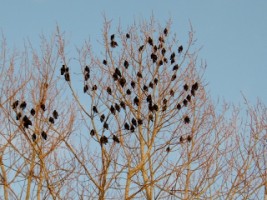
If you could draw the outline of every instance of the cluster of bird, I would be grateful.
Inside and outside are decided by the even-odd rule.
[[[27,129],[31,126],[33,125],[31,120],[30,119],[26,114],[24,116],[23,113],[27,106],[27,103],[24,101],[20,103],[20,102],[21,101],[17,100],[13,102],[12,107],[16,114],[16,120],[18,120],[22,122],[23,127]],[[51,124],[53,124],[55,123],[55,119],[58,119],[58,113],[55,109],[52,114],[53,115],[49,117],[48,120]],[[44,140],[47,140],[47,133],[44,131],[43,132],[42,130],[41,135]],[[33,107],[30,111],[30,115],[33,117],[35,116],[36,112],[34,108]],[[40,104],[40,108],[41,108],[43,112],[46,111],[46,108],[44,103]],[[33,133],[32,136],[32,140],[35,141],[36,141],[37,137],[36,133]]]
[[[152,52],[150,56],[151,60],[159,66],[163,65],[163,63],[168,63],[168,60],[174,65],[172,69],[173,73],[170,80],[173,81],[177,78],[176,73],[179,69],[179,65],[175,63],[175,59],[176,55],[174,51],[170,54],[169,60],[166,56],[166,50],[164,46],[165,38],[168,34],[168,30],[169,29],[165,28],[162,35],[158,38],[159,42],[157,46],[151,37],[148,37],[145,43],[138,48],[139,53],[142,53],[147,44],[151,46]],[[148,93],[150,88],[152,89],[157,86],[159,82],[158,78],[155,77],[147,84],[142,85],[141,88],[146,94],[146,100],[148,104],[148,108],[149,112],[148,119],[153,122],[153,113],[157,112],[160,110],[163,112],[167,110],[167,104],[168,100],[164,97],[162,106],[157,105],[152,99],[152,95]],[[125,88],[127,86],[127,81],[120,69],[117,66],[114,71],[111,75],[115,83],[117,82],[120,87],[125,90],[126,95],[130,96],[132,92],[130,88]],[[191,87],[191,94],[188,94],[184,100],[180,103],[178,103],[176,107],[178,110],[182,109],[182,106],[186,107],[191,100],[191,96],[195,96],[195,93],[198,89],[198,84],[196,81]],[[126,122],[124,125],[124,129],[129,131],[134,132],[137,127],[143,124],[143,119],[138,119],[132,118],[130,123]],[[125,102],[121,99],[120,101],[110,106],[109,110],[111,114],[115,115],[121,111],[121,108],[126,110],[126,106]],[[99,114],[101,123],[103,123],[103,128],[109,130],[109,125],[107,122],[108,118],[104,114],[100,114],[96,106],[93,106],[92,109],[94,113]],[[88,93],[89,87],[86,83],[90,77],[90,68],[87,66],[85,66],[83,75],[84,75],[85,84],[83,89],[84,93]],[[64,64],[61,69],[61,75],[65,75],[65,80],[69,82],[69,74],[67,69]],[[111,48],[115,48],[119,45],[115,40],[115,33],[110,36],[110,43]],[[133,99],[133,105],[138,107],[142,100],[137,95]],[[103,135],[100,139],[100,144],[108,144],[108,138]],[[138,71],[136,74],[136,80],[143,79],[142,71]],[[108,95],[113,95],[113,90],[109,86],[105,89]],[[129,69],[129,62],[126,60],[124,60],[123,65],[125,69]],[[132,89],[134,90],[137,84],[133,79],[130,83]],[[183,120],[185,124],[190,123],[190,118],[186,115]],[[184,46],[180,45],[177,50],[178,54],[181,54]],[[117,136],[113,134],[112,138],[115,142],[119,143],[120,142]],[[189,92],[189,85],[185,84],[183,87],[184,91]],[[92,92],[97,90],[97,85],[93,85],[91,88]],[[169,92],[170,96],[174,96],[175,92],[171,89]],[[95,130],[91,130],[90,135],[94,136],[96,132]],[[107,66],[108,64],[107,60],[103,60],[103,65]],[[126,39],[130,39],[130,35],[128,32],[126,35]],[[191,142],[190,135],[187,139],[187,141]]]
[[[69,68],[67,67],[63,64],[61,68],[61,75],[64,75],[66,81],[69,82],[70,80]]]

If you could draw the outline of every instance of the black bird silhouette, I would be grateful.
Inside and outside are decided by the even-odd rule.
[[[141,52],[143,50],[144,46],[145,45],[142,45],[140,46],[138,51]]]
[[[117,68],[116,67],[115,72],[119,77],[122,77],[121,71]]]
[[[19,101],[17,99],[14,103],[13,101],[12,108],[15,109],[16,109],[19,103]]]
[[[40,106],[43,111],[45,111],[46,110],[45,105],[46,104],[41,104],[41,106]]]
[[[153,115],[151,114],[149,114],[149,120],[153,122]]]
[[[34,134],[33,132],[32,137],[33,142],[35,142],[36,138],[37,138],[35,132]]]
[[[115,104],[115,108],[119,113],[120,111],[120,104],[119,106],[116,102]]]
[[[142,119],[138,119],[137,121],[138,125],[142,125],[143,124],[143,120]]]
[[[149,102],[152,102],[152,98],[151,94],[149,94],[146,99],[148,103]]]
[[[100,121],[103,122],[105,119],[105,115],[103,113],[100,117]]]
[[[67,66],[65,69],[65,72],[69,72],[69,68]]]
[[[165,56],[163,60],[165,63],[168,63],[168,60]]]
[[[44,140],[47,140],[47,136],[46,132],[42,131],[41,135]]]
[[[25,128],[30,128],[28,127],[32,125],[32,124],[31,120],[25,115],[23,118],[23,124]]]
[[[188,86],[186,83],[183,87],[185,91],[187,91],[189,87]]]
[[[179,65],[177,64],[173,66],[173,71],[174,71],[179,69]]]
[[[83,91],[85,94],[88,90],[89,89],[87,84],[86,84],[83,89]]]
[[[153,108],[155,111],[158,111],[158,106],[159,105],[155,104],[154,103]]]
[[[155,53],[158,49],[156,45],[155,44],[153,48],[153,49]]]
[[[163,65],[163,61],[161,59],[158,63],[159,66]]]
[[[195,96],[195,90],[191,89],[191,95],[194,96]]]
[[[97,85],[95,85],[92,87],[92,91],[96,91],[97,89]]]
[[[185,98],[183,101],[184,106],[186,107],[188,103],[188,102]]]
[[[64,76],[66,81],[69,82],[70,80],[70,76],[68,72],[67,73],[66,72]]]
[[[153,83],[151,81],[149,84],[149,87],[153,89]]]
[[[113,115],[117,114],[116,113],[116,111],[113,105],[111,105],[110,110]]]
[[[24,100],[20,105],[20,108],[23,110],[26,108],[27,104]]]
[[[154,64],[157,60],[157,55],[153,53],[151,53],[151,58],[153,61]]]
[[[176,78],[176,74],[173,74],[171,80],[172,81],[174,81]]]
[[[192,90],[193,90],[197,91],[198,89],[198,82],[195,82],[192,86]]]
[[[105,136],[101,136],[100,141],[100,142],[101,147],[104,143],[106,145],[108,142],[108,138],[104,135]]]
[[[53,117],[49,117],[49,122],[53,124],[54,124],[54,118]]]
[[[32,116],[34,116],[36,112],[34,112],[36,111],[32,108],[30,112]]]
[[[127,69],[129,66],[129,64],[127,60],[125,60],[124,63],[124,67]]]
[[[131,81],[131,84],[132,88],[135,88],[135,84],[136,85],[134,81]]]
[[[169,153],[170,152],[170,148],[169,145],[166,149],[166,152]]]
[[[90,135],[93,137],[95,134],[95,130],[93,128],[90,132]]]
[[[113,134],[113,138],[112,138],[114,142],[119,143],[120,143],[120,141],[118,137],[114,135]]]
[[[61,72],[61,76],[62,74],[63,76],[66,71],[65,65],[62,65],[61,70],[60,68]]]
[[[183,46],[181,46],[183,45],[179,46],[178,51],[178,53],[181,53],[183,50]]]
[[[129,89],[127,89],[126,92],[127,95],[131,95],[131,90]]]
[[[173,52],[170,57],[170,61],[171,60],[175,58],[175,53]]]
[[[133,119],[131,121],[134,126],[137,126],[137,122],[135,118],[131,118]]]
[[[156,84],[157,86],[158,80],[156,77],[154,80],[154,84]]]
[[[98,113],[98,110],[96,106],[93,106],[93,112]]]
[[[118,75],[114,72],[112,76],[115,82],[116,81],[118,80]]]
[[[109,129],[109,125],[105,122],[104,121],[103,127],[108,130]]]
[[[122,100],[120,103],[120,105],[125,111],[126,107],[125,104]]]
[[[161,51],[162,55],[164,56],[166,52],[166,49],[164,47]]]
[[[107,87],[107,93],[110,95],[112,95],[112,91],[110,87]]]
[[[55,109],[52,114],[55,119],[58,119],[58,113]]]
[[[165,97],[163,100],[163,104],[167,104],[167,99]]]
[[[22,114],[20,112],[16,114],[16,120],[19,120],[21,118]]]
[[[148,92],[148,88],[145,84],[143,87],[144,92],[145,91]]]
[[[135,129],[134,125],[131,125],[130,129],[132,133],[136,130]]]
[[[190,118],[187,116],[185,116],[184,119],[184,123],[186,124],[190,123]]]
[[[86,81],[90,78],[90,74],[88,72],[84,74],[84,80]]]
[[[127,122],[124,124],[124,128],[127,130],[131,129],[130,128],[128,123]]]
[[[90,70],[88,66],[85,66],[85,67],[84,71],[88,73],[90,73]]]
[[[152,100],[150,103],[149,101],[148,108],[150,112],[153,112],[154,110],[154,108],[152,104]]]
[[[137,73],[137,77],[142,78],[142,73],[140,71]]]
[[[164,34],[166,37],[168,33],[168,29],[166,27],[164,30]]]
[[[191,142],[192,138],[192,136],[188,135],[187,137],[187,141],[190,142]]]
[[[159,39],[160,42],[164,43],[165,42],[163,38],[163,37],[160,36]]]
[[[170,93],[171,94],[169,95],[174,96],[174,92],[171,88]]]
[[[189,103],[191,100],[191,96],[189,95],[188,94],[186,98]]]
[[[106,65],[107,65],[107,61],[105,60],[103,60],[103,64]]]
[[[164,105],[162,108],[162,110],[163,112],[167,110],[167,105]]]
[[[113,39],[114,41],[115,35],[115,34],[112,34],[110,38],[112,42]]]
[[[181,108],[181,104],[178,103],[177,105],[177,109],[180,110]]]
[[[180,143],[183,143],[184,139],[183,136],[180,136]]]
[[[121,87],[124,87],[126,83],[126,79],[123,77],[119,79],[119,84],[120,82]]]
[[[130,36],[127,32],[126,37],[128,40],[130,37]]]
[[[112,40],[110,44],[112,48],[116,48],[114,47],[118,46],[117,42]]]
[[[153,41],[151,37],[148,38],[148,42],[152,47],[153,45]]]
[[[171,59],[171,64],[175,63],[175,59],[173,59],[175,58]]]
[[[134,98],[134,103],[137,107],[139,104],[139,100],[137,96]]]

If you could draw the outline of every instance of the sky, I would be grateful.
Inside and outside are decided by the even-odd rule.
[[[101,34],[103,22],[103,13],[107,18],[112,20],[112,24],[116,27],[119,23],[126,28],[131,25],[134,21],[149,19],[152,15],[163,25],[171,18],[173,22],[172,31],[183,37],[185,41],[190,27],[190,21],[195,32],[195,37],[197,40],[196,47],[202,47],[198,57],[199,61],[203,61],[207,63],[207,67],[205,75],[206,88],[215,101],[219,98],[235,104],[244,104],[243,94],[254,105],[258,98],[267,106],[267,89],[266,85],[267,67],[267,0],[261,0],[170,0],[166,1],[158,0],[145,0],[147,1],[135,0],[130,1],[124,0],[98,0],[98,1],[86,0],[0,0],[0,30],[5,36],[10,47],[22,47],[25,40],[29,39],[38,46],[39,36],[42,34],[49,36],[55,31],[57,24],[65,32],[70,44],[74,49],[88,39],[94,41],[101,38]]]

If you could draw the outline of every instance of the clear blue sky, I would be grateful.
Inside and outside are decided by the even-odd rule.
[[[225,99],[234,103],[243,103],[241,92],[254,104],[258,96],[267,105],[267,1],[265,0],[182,0],[146,0],[148,1],[134,0],[130,1],[124,0],[100,0],[96,1],[88,0],[0,0],[0,29],[5,35],[11,48],[15,45],[18,47],[22,45],[24,40],[29,38],[36,42],[41,33],[49,35],[54,31],[57,24],[64,30],[74,48],[90,37],[92,41],[100,38],[103,22],[103,12],[108,18],[113,19],[115,27],[119,22],[126,27],[131,24],[134,20],[144,19],[148,19],[153,12],[156,19],[163,23],[171,17],[174,23],[172,30],[185,37],[189,29],[189,20],[190,20],[196,33],[197,45],[203,47],[198,57],[207,62],[208,67],[206,72],[205,79],[208,84],[207,88],[214,99],[220,97]]]

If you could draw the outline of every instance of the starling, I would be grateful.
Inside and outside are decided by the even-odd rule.
[[[172,81],[174,81],[176,78],[176,74],[173,74],[171,80]]]
[[[185,98],[183,101],[184,106],[186,107],[188,103],[188,102]]]
[[[127,89],[126,92],[127,95],[131,95],[131,90],[129,89]]]
[[[95,85],[92,87],[92,91],[96,91],[97,89],[97,85]]]
[[[124,67],[127,69],[129,66],[129,64],[127,60],[125,60],[124,63]]]
[[[84,71],[88,73],[90,73],[90,70],[88,66],[85,66],[85,67]]]
[[[41,134],[41,135],[44,140],[47,140],[47,135],[43,130]]]
[[[118,80],[118,75],[114,72],[114,74],[112,76],[115,82],[116,81]]]
[[[162,55],[164,56],[166,52],[166,49],[164,47],[161,51]]]
[[[90,135],[93,137],[95,134],[95,130],[93,128],[90,132]]]
[[[156,103],[155,105],[154,103],[153,108],[155,111],[158,111],[158,107]]]
[[[131,118],[133,119],[131,121],[134,126],[137,126],[137,122],[135,118]]]
[[[177,64],[173,66],[173,71],[180,69],[179,68],[178,64]]]
[[[23,118],[23,123],[25,128],[29,128],[27,127],[33,124],[32,123],[30,119],[25,115]]]
[[[55,119],[59,118],[58,117],[58,113],[55,109],[52,114]]]
[[[124,86],[126,83],[126,79],[123,77],[119,79],[119,84],[120,82],[121,87],[125,87]]]
[[[142,125],[143,124],[143,120],[142,119],[138,119],[137,121],[138,125]]]
[[[148,88],[145,84],[143,87],[144,92],[145,91],[148,92]]]
[[[103,113],[100,117],[100,121],[103,122],[105,119],[105,115]]]
[[[108,142],[108,138],[105,136],[101,136],[100,141],[101,147],[104,143],[106,145]]]
[[[163,46],[161,42],[158,46],[158,49],[161,49]]]
[[[36,111],[32,108],[30,112],[32,116],[34,116],[36,112],[34,112]]]
[[[191,95],[194,96],[195,96],[195,90],[192,90],[191,88]]]
[[[157,47],[155,44],[153,48],[154,52],[156,52],[158,48]]]
[[[152,98],[151,94],[149,94],[146,99],[148,103],[149,102],[152,102]]]
[[[64,75],[65,71],[66,73],[65,65],[62,65],[61,70],[60,68],[61,72],[61,75]]]
[[[109,125],[105,122],[104,121],[103,127],[108,130],[109,129]]]
[[[163,37],[160,36],[159,39],[160,42],[164,43],[165,42],[163,38]]]
[[[181,53],[183,50],[183,46],[181,46],[183,45],[179,46],[178,51],[178,53]]]
[[[157,60],[157,55],[153,53],[151,54],[151,58],[153,61],[154,64]]]
[[[96,106],[93,106],[93,111],[94,113],[98,113],[98,110]]]
[[[114,47],[118,46],[117,42],[112,40],[110,44],[112,48],[116,48]]]
[[[142,73],[140,71],[137,73],[137,77],[142,78]]]
[[[198,82],[195,82],[192,86],[192,90],[196,90],[194,91],[198,90]]]
[[[118,137],[114,135],[113,134],[113,138],[112,138],[114,142],[119,143],[120,143],[120,141]]]
[[[191,96],[189,95],[188,94],[186,98],[189,103],[191,100]]]
[[[167,104],[167,99],[165,98],[164,97],[163,102],[164,105]]]
[[[168,33],[168,29],[166,27],[164,30],[164,34],[166,37]]]
[[[17,120],[19,120],[21,117],[22,116],[20,112],[18,114],[17,112],[16,119]]]
[[[90,78],[90,74],[89,73],[85,73],[84,76],[84,80],[86,81]]]
[[[110,95],[112,95],[112,91],[110,87],[107,87],[107,93]]]
[[[153,89],[153,83],[151,81],[149,84],[149,87]]]
[[[131,129],[130,128],[128,123],[127,122],[124,124],[124,128],[127,130]]]
[[[164,57],[163,61],[166,63],[168,63],[168,59]]]
[[[175,59],[173,59],[175,58],[171,59],[171,64],[175,63]]]
[[[148,107],[149,111],[153,112],[154,110],[154,106],[153,108],[152,102],[149,102],[149,103]]]
[[[116,102],[115,104],[115,108],[119,113],[120,111],[120,107]]]
[[[153,115],[151,113],[149,116],[149,120],[153,122]]]
[[[46,110],[45,105],[46,104],[41,104],[41,106],[40,106],[43,111],[45,111]]]
[[[114,41],[115,35],[115,34],[112,34],[110,38],[112,42],[113,39]]]
[[[184,123],[186,124],[190,123],[190,118],[187,116],[185,116],[184,119]]]
[[[154,80],[154,84],[156,84],[157,86],[158,80],[156,77]]]
[[[170,152],[170,148],[169,145],[166,149],[166,152]]]
[[[175,58],[175,53],[173,52],[170,57],[170,61],[171,60]]]
[[[167,110],[167,105],[164,105],[162,108],[162,110],[163,112]]]
[[[134,103],[137,107],[139,104],[139,100],[137,96],[134,98]]]
[[[68,71],[69,73],[69,68],[67,66],[65,69],[66,74]]]
[[[12,104],[12,108],[15,109],[16,109],[19,103],[19,101],[17,100]]]
[[[113,115],[117,114],[116,113],[116,111],[113,105],[111,105],[110,110]]]
[[[183,143],[184,139],[183,136],[180,136],[180,143]]]
[[[69,73],[65,73],[65,75],[64,76],[66,81],[69,82],[70,81],[70,77]]]
[[[35,132],[34,134],[33,132],[32,137],[33,142],[35,142],[36,138],[37,138]]]
[[[138,51],[141,52],[143,50],[144,46],[145,45],[142,45],[140,46]]]
[[[83,91],[85,94],[88,90],[88,85],[86,84],[83,89]]]
[[[103,60],[103,64],[106,65],[107,65],[107,61],[105,60]]]
[[[153,45],[153,41],[151,37],[148,38],[148,42],[152,47]]]
[[[125,104],[122,100],[120,103],[120,105],[125,111],[126,107]]]
[[[187,137],[187,141],[190,142],[191,142],[192,138],[192,136],[188,135]]]
[[[121,71],[117,68],[116,67],[115,72],[119,77],[122,77]]]
[[[171,88],[170,93],[171,94],[169,95],[174,96],[174,92]]]
[[[132,124],[130,128],[130,129],[132,133],[135,131],[135,128]]]
[[[54,124],[54,118],[53,117],[49,117],[49,122],[53,124]]]
[[[20,105],[20,108],[23,110],[26,108],[27,104],[24,100]]]
[[[177,105],[177,109],[180,110],[181,108],[181,104],[178,103]]]
[[[158,63],[158,67],[159,66],[163,65],[163,61],[161,59]]]
[[[183,87],[185,91],[187,91],[189,87],[188,86],[186,83]]]
[[[130,37],[129,33],[127,33],[126,36],[127,39],[131,38]]]
[[[131,84],[132,88],[135,88],[135,84],[136,85],[134,81],[131,81]]]

